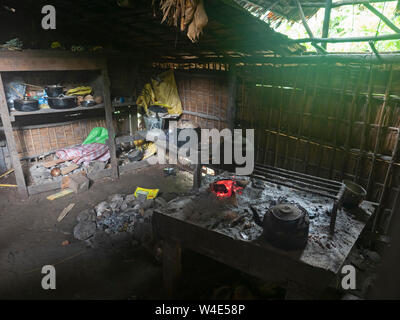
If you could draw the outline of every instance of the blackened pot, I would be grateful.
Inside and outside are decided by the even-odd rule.
[[[61,86],[56,85],[53,85],[46,87],[45,90],[49,98],[50,97],[58,97],[63,94],[63,87]]]
[[[302,249],[307,245],[309,230],[309,216],[307,211],[301,207],[293,204],[283,203],[270,208],[264,216],[262,223],[255,208],[251,207],[256,223],[263,227],[263,236],[268,242],[276,247],[287,250],[295,250]]]
[[[48,103],[50,107],[50,108],[57,109],[68,109],[77,107],[77,97],[75,96],[65,96],[61,95],[58,97],[48,97]]]
[[[27,112],[31,111],[35,111],[39,109],[39,105],[38,100],[34,99],[15,99],[14,102],[14,108],[19,111]]]

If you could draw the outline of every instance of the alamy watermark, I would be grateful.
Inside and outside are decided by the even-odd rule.
[[[42,28],[46,30],[51,29],[56,29],[56,10],[54,6],[52,5],[46,5],[42,7],[41,13],[46,15],[42,18],[41,24]]]
[[[42,278],[41,285],[44,290],[48,290],[50,289],[55,290],[56,288],[56,271],[54,266],[52,265],[46,265],[42,267],[41,273],[46,275]]]
[[[167,164],[166,150],[168,149],[168,164],[177,164],[180,158],[184,158],[189,159],[192,164],[200,164],[205,165],[210,164],[221,164],[228,165],[235,164],[235,170],[237,175],[248,175],[252,174],[254,167],[254,129],[245,129],[246,136],[243,136],[243,129],[224,129],[220,131],[216,129],[200,129],[200,140],[197,132],[193,129],[181,129],[178,134],[177,121],[170,121],[168,136],[164,131],[157,129],[153,129],[147,133],[146,140],[154,141],[157,146],[157,155],[148,159],[150,164]],[[222,139],[223,141],[223,159],[221,159],[221,153]],[[245,155],[243,155],[243,148],[245,148]],[[178,145],[183,142],[179,148]]]

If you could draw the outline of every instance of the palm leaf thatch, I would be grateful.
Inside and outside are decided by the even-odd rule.
[[[208,18],[204,8],[203,0],[161,0],[159,5],[163,15],[161,23],[165,22],[169,25],[174,26],[187,33],[188,38],[193,42],[197,42],[201,33],[208,22]],[[155,5],[155,1],[153,0],[153,6]]]

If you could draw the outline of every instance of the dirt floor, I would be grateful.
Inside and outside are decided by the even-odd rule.
[[[16,189],[4,188],[0,189],[0,299],[155,299],[164,298],[161,264],[149,252],[137,243],[129,232],[110,235],[103,233],[91,247],[87,242],[75,240],[72,233],[78,213],[87,208],[91,208],[111,195],[118,193],[128,194],[133,193],[137,186],[148,188],[160,188],[160,195],[169,201],[179,193],[188,191],[192,185],[192,176],[187,174],[165,177],[160,167],[154,167],[123,175],[116,183],[108,178],[95,182],[88,191],[78,195],[73,194],[49,202],[46,197],[55,191],[32,196],[26,200],[20,200]],[[193,253],[185,252],[183,259],[184,265],[181,298],[212,298],[214,290],[222,286],[221,293],[217,293],[217,299],[233,295],[229,285],[239,285],[250,280],[240,273],[216,262]],[[41,286],[42,277],[41,270],[43,265],[54,265],[57,273],[56,290],[43,290]],[[75,203],[75,207],[61,222],[57,222],[57,216],[71,203]],[[14,183],[15,176],[11,175],[1,183]],[[64,240],[69,240],[70,245],[62,246]]]

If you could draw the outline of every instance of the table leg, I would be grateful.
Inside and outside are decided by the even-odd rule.
[[[165,240],[163,246],[163,275],[164,285],[167,296],[171,299],[176,297],[181,271],[181,247],[180,243],[172,240]]]

